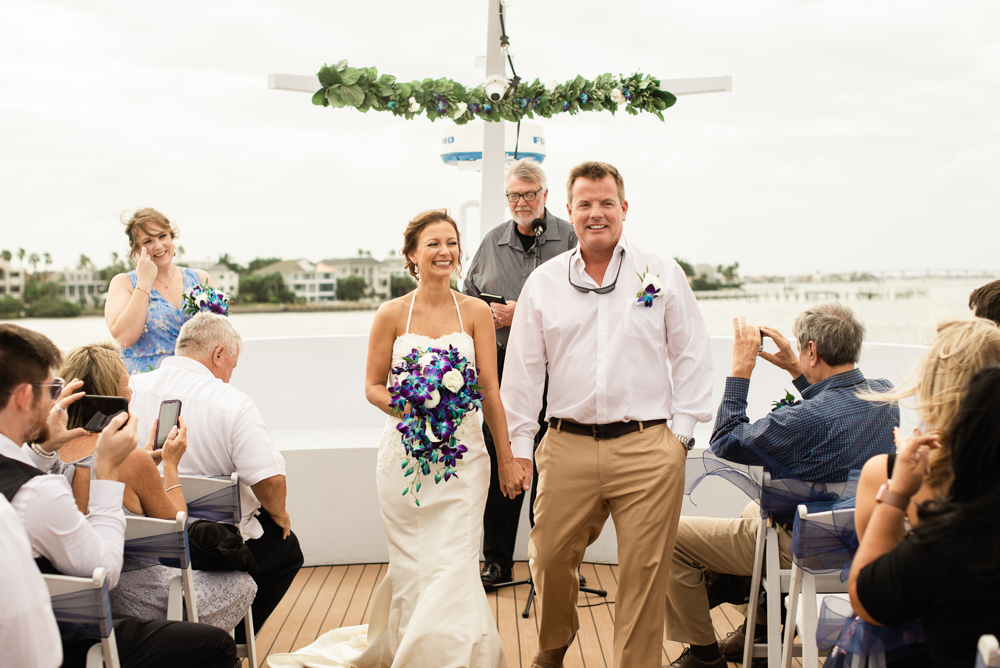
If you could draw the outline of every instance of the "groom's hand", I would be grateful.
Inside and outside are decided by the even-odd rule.
[[[522,489],[526,492],[530,489],[533,475],[533,463],[531,459],[521,458],[516,458],[515,461],[520,465],[524,472],[524,478],[522,482]]]

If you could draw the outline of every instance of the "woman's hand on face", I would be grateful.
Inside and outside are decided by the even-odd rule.
[[[152,287],[154,280],[156,279],[158,270],[145,246],[143,246],[136,266],[137,287],[149,291]]]
[[[508,498],[514,498],[523,491],[525,472],[521,464],[517,460],[511,459],[507,461],[499,463],[499,469],[498,476],[502,493]]]
[[[938,447],[937,436],[932,434],[921,434],[915,430],[912,437],[905,440],[900,429],[895,426],[894,433],[897,449],[896,458],[889,490],[908,498],[912,497],[920,488],[929,470],[929,451]]]

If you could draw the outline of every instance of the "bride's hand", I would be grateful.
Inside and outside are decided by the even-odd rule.
[[[508,498],[514,498],[523,491],[525,472],[522,466],[515,459],[511,458],[498,464],[499,469],[498,476],[502,493]]]

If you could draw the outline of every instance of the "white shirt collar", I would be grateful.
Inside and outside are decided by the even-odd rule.
[[[215,378],[214,374],[203,364],[197,360],[177,355],[165,358],[161,362],[160,369],[173,367],[201,374],[210,377]]]
[[[575,273],[577,278],[587,281],[593,286],[600,287],[586,272],[586,266],[582,256],[579,243],[573,250],[569,260],[570,266]],[[617,271],[615,259],[619,257],[620,251],[624,250],[627,257],[630,255],[628,244],[624,234],[622,234],[617,242],[613,252],[612,259],[605,274],[606,279],[608,276],[608,271]],[[611,273],[612,280],[616,273]]]
[[[23,451],[21,446],[15,443],[5,435],[0,434],[0,454],[11,459],[15,459],[29,465],[34,466],[34,465]]]

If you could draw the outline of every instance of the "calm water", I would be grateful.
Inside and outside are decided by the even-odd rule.
[[[939,318],[951,316],[965,317],[970,315],[967,305],[970,291],[988,281],[982,279],[909,279],[870,283],[755,284],[746,286],[747,291],[764,295],[758,300],[701,300],[700,305],[711,335],[732,336],[732,318],[742,314],[755,324],[769,325],[790,336],[794,317],[811,304],[830,300],[823,296],[806,296],[805,292],[834,292],[860,316],[868,331],[867,340],[871,342],[914,344],[927,343]],[[368,334],[376,311],[352,311],[347,312],[234,314],[231,319],[245,338],[342,334]],[[103,317],[81,317],[70,319],[22,319],[14,322],[44,333],[63,349],[110,338]],[[886,295],[879,299],[858,299],[860,292],[872,292]],[[895,294],[910,291],[924,293],[910,298],[894,298]],[[784,295],[786,285],[793,289]]]

